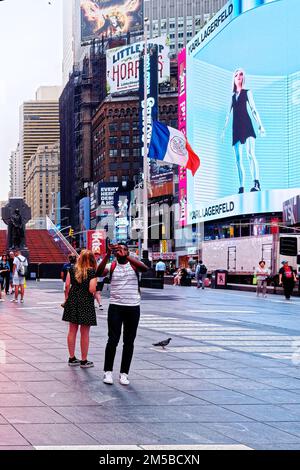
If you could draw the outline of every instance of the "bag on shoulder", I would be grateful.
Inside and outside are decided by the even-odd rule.
[[[27,273],[27,267],[25,263],[26,263],[26,259],[22,260],[18,257],[17,259],[19,260],[20,264],[17,272],[20,277],[25,277]]]
[[[200,268],[199,270],[200,274],[205,274],[207,273],[207,269],[205,265],[203,263],[202,265],[201,263]]]

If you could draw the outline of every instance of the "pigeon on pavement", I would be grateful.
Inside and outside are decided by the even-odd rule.
[[[169,338],[167,339],[157,343],[154,343],[153,346],[159,346],[163,348],[164,350],[166,345],[167,346],[170,342],[172,338]]]

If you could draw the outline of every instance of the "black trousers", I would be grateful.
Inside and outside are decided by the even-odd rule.
[[[284,294],[287,300],[288,299],[289,299],[293,291],[294,287],[294,282],[292,281],[283,281],[283,284]]]
[[[157,271],[156,273],[156,277],[159,278],[164,279],[164,271]]]
[[[5,274],[5,288],[6,294],[8,294],[10,286],[10,274],[9,272]]]
[[[123,348],[120,372],[128,374],[132,359],[134,348],[134,342],[136,335],[140,317],[140,306],[123,306],[112,304],[110,304],[108,311],[108,340],[105,352],[105,358],[104,371],[112,371],[116,352],[116,349],[120,339],[122,326],[123,326]]]

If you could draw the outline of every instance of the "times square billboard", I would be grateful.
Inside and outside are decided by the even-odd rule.
[[[132,34],[139,33],[143,30],[143,0],[81,0],[80,4],[81,12],[81,42],[83,43],[91,41],[98,38],[104,38],[126,37],[128,33]]]
[[[187,171],[187,224],[201,222],[244,214],[255,214],[271,212],[281,212],[284,201],[300,193],[300,37],[299,32],[300,0],[230,0],[187,45],[186,52],[187,65],[186,70],[186,117],[188,141],[201,160],[201,167],[194,177]]]

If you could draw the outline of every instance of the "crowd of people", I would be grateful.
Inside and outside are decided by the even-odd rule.
[[[4,295],[12,295],[15,297],[10,301],[17,303],[20,294],[20,302],[24,304],[25,287],[28,262],[25,256],[23,256],[20,250],[16,249],[15,251],[11,251],[3,254],[0,258],[0,302],[4,302]]]

